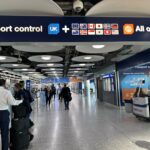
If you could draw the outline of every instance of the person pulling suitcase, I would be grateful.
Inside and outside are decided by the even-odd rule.
[[[9,114],[10,114],[8,110],[9,110],[9,106],[13,105],[17,105],[16,106],[22,103],[23,102],[20,98],[20,100],[15,100],[10,91],[6,89],[6,80],[2,79],[0,79],[0,94],[1,98],[0,103],[0,126],[1,134],[2,144],[2,148],[0,149],[4,150],[8,150],[9,144],[9,121],[10,123],[9,118]]]
[[[10,135],[11,143],[11,149],[14,150],[20,150],[24,149],[28,147],[30,142],[33,138],[33,136],[29,131],[30,125],[30,121],[29,117],[32,110],[30,105],[30,101],[29,101],[27,93],[23,90],[21,84],[17,83],[16,85],[15,83],[15,97],[16,99],[20,99],[20,96],[23,100],[23,103],[20,105],[16,107],[13,107],[14,118],[12,120],[12,126]]]

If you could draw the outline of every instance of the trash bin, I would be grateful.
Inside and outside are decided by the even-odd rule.
[[[125,100],[125,109],[127,113],[133,113],[133,104],[132,100]]]

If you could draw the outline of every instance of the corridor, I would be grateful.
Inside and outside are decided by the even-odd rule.
[[[33,131],[35,137],[30,146],[29,150],[139,150],[150,149],[150,122],[142,121],[137,120],[134,116],[116,108],[106,105],[100,103],[96,101],[94,96],[86,98],[79,95],[73,94],[73,99],[71,102],[69,111],[65,111],[63,103],[60,103],[57,99],[52,101],[50,108],[45,106],[43,102],[39,102],[34,105],[34,109],[33,118],[35,125]]]

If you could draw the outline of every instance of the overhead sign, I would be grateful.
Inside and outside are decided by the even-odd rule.
[[[150,18],[115,18],[107,17],[109,18],[97,17],[40,17],[34,16],[36,17],[28,16],[0,16],[0,42],[134,42],[138,42],[142,41],[146,42],[150,41]]]
[[[63,78],[46,78],[41,80],[41,83],[66,83],[70,82],[69,78],[65,77],[67,78],[63,77],[65,78],[61,77]]]

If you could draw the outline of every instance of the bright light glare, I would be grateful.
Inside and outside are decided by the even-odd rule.
[[[47,64],[47,66],[54,66],[54,64]]]
[[[84,57],[85,60],[89,60],[93,58],[90,56]]]
[[[78,64],[81,66],[85,66],[85,64]]]
[[[42,60],[46,60],[46,61],[51,59],[51,56],[42,56],[41,58]]]
[[[5,60],[7,58],[4,56],[0,56],[0,60]]]
[[[105,47],[105,45],[93,45],[92,47],[96,49],[100,49]]]

